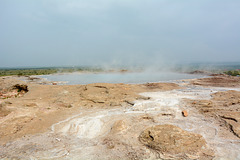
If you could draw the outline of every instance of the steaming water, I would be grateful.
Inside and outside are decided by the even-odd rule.
[[[43,78],[44,78],[50,81],[62,81],[67,83],[68,84],[81,84],[100,83],[139,83],[156,82],[171,81],[185,79],[201,78],[204,75],[197,75],[180,73],[172,72],[129,72],[125,73],[116,72],[112,73],[77,73],[63,74],[43,75],[38,77]]]

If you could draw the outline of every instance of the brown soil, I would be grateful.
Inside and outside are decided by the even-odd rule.
[[[240,91],[238,91],[240,86],[240,77],[219,76],[195,80],[190,80],[190,83],[180,83],[181,86],[171,83],[123,84],[108,84],[104,83],[84,85],[42,85],[35,82],[24,82],[15,77],[0,77],[0,158],[19,159],[30,159],[31,156],[36,159],[76,159],[76,157],[81,157],[81,159],[158,159],[212,159],[214,156],[218,158],[222,156],[227,159],[235,159],[239,156],[238,151],[240,139]],[[188,90],[185,88],[196,88],[213,89],[219,87],[228,87],[226,91],[212,92],[210,99],[204,99],[196,93]],[[16,86],[27,86],[27,90],[19,90]],[[153,92],[153,94],[139,94],[143,92]],[[236,89],[236,91],[228,89]]]
[[[0,98],[0,138],[0,143],[5,143],[25,135],[43,132],[49,129],[51,125],[75,113],[80,108],[105,108],[121,106],[132,106],[135,100],[143,99],[149,99],[146,97],[141,96],[137,93],[149,91],[163,91],[181,88],[177,85],[172,83],[151,83],[135,85],[127,84],[104,84],[104,83],[84,85],[41,85],[32,83],[28,83],[20,81],[11,77],[2,77],[0,80],[0,86],[2,95]],[[19,87],[23,84],[28,85],[29,92],[20,94],[14,89],[17,83]]]
[[[215,76],[207,78],[203,78],[195,80],[193,80],[192,79],[191,84],[196,85],[205,86],[222,87],[240,87],[240,77],[230,76],[225,75],[221,75],[219,76]]]

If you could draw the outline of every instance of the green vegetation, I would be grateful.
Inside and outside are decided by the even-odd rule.
[[[73,67],[65,67],[63,68],[20,68],[4,69],[0,69],[0,76],[11,76],[15,75],[20,76],[40,75],[45,75],[57,73],[69,73],[74,72],[85,71],[98,72],[103,70],[98,68],[82,67],[77,68]]]
[[[224,73],[228,75],[235,76],[240,76],[240,70],[238,68],[237,70],[233,70],[225,71]]]
[[[7,76],[16,75],[20,76],[33,75],[37,75],[50,74],[57,73],[57,70],[55,69],[1,69],[0,72],[0,76]]]

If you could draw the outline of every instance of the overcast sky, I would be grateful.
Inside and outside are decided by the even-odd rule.
[[[88,65],[138,65],[143,64],[154,65],[163,63],[196,62],[229,62],[236,61],[240,62],[240,0],[0,0],[0,67],[39,66],[65,66]]]

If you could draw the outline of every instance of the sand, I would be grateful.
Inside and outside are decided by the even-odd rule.
[[[167,159],[171,158],[176,159],[240,159],[240,155],[239,151],[240,145],[240,121],[239,117],[240,109],[240,77],[216,76],[211,78],[178,81],[174,83],[123,84],[107,84],[103,83],[99,84],[79,85],[45,85],[34,82],[21,81],[18,77],[0,77],[0,89],[1,93],[0,97],[0,158],[5,159]],[[202,137],[201,145],[205,148],[204,150],[198,148],[191,150],[191,154],[182,150],[183,154],[175,154],[174,147],[170,152],[161,149],[166,143],[154,142],[155,148],[151,147],[151,143],[142,143],[139,138],[146,129],[160,125],[173,126],[171,130],[178,127],[181,135],[173,137],[186,137],[197,134],[195,137]],[[16,84],[24,84],[28,86],[28,92],[18,92],[11,87]],[[195,139],[186,139],[190,144],[194,144]],[[181,112],[185,110],[188,114],[185,118]],[[155,133],[162,133],[158,129]],[[172,139],[176,142],[183,143],[174,139]]]

